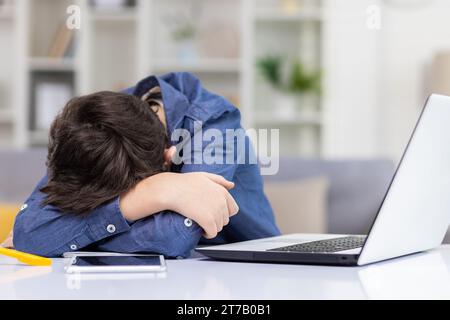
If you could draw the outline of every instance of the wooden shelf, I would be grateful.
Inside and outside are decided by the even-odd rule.
[[[1,108],[0,111],[0,124],[11,123],[14,121],[14,115],[13,110],[12,110],[9,108]]]
[[[136,9],[132,8],[128,9],[116,10],[118,11],[112,10],[107,10],[97,9],[93,8],[90,15],[90,19],[97,22],[132,22],[137,21],[137,14]]]
[[[284,13],[277,10],[268,10],[266,9],[258,11],[255,15],[255,20],[263,22],[263,21],[274,22],[290,22],[313,21],[322,21],[323,17],[322,11],[318,8],[316,9],[303,9],[305,10],[300,9],[297,13],[291,14]]]
[[[275,113],[267,112],[262,112],[256,115],[256,121],[258,124],[269,125],[269,124],[274,125],[314,125],[318,126],[322,124],[322,115],[318,112],[311,112],[299,113],[291,117],[287,117],[279,116]]]
[[[183,63],[176,60],[157,59],[153,61],[153,70],[157,72],[164,71],[184,71],[206,73],[235,73],[240,72],[240,60],[236,59],[204,59],[187,63]]]
[[[28,59],[30,70],[37,71],[75,71],[75,60],[72,58],[65,58],[59,59],[43,57],[36,57]]]

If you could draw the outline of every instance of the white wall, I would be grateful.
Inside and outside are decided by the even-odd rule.
[[[323,34],[324,58],[324,85],[325,89],[324,98],[326,129],[324,140],[324,155],[331,158],[348,157],[371,157],[379,155],[379,131],[379,85],[380,73],[379,66],[380,44],[380,32],[367,28],[366,23],[367,16],[366,10],[369,5],[378,3],[378,1],[368,0],[324,0],[325,10],[325,20]]]
[[[382,77],[383,81],[380,96],[380,101],[383,108],[382,130],[381,131],[383,144],[381,149],[382,153],[386,154],[398,159],[407,141],[426,98],[429,93],[425,91],[425,70],[437,50],[450,50],[450,0],[435,0],[433,1],[423,1],[424,5],[414,8],[406,8],[387,6],[383,6],[382,45],[384,54],[380,62],[382,66]]]
[[[325,155],[329,157],[386,157],[399,160],[427,96],[426,87],[426,68],[431,62],[434,54],[441,50],[450,50],[450,0],[433,0],[411,1],[420,5],[413,6],[393,5],[391,3],[412,3],[410,1],[356,0],[325,0],[327,20],[324,31],[324,55],[326,119],[329,123],[325,138]],[[366,9],[371,5],[379,5],[381,10],[381,30],[372,30],[366,27],[367,14]]]

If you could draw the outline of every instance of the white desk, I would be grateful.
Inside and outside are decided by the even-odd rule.
[[[205,259],[175,260],[168,261],[168,273],[159,276],[139,274],[107,275],[66,275],[63,270],[63,259],[55,259],[54,264],[51,268],[30,267],[19,265],[13,260],[6,258],[0,258],[0,299],[348,299],[437,298],[450,299],[450,246],[442,246],[441,248],[427,252],[363,267],[334,267],[218,262]]]

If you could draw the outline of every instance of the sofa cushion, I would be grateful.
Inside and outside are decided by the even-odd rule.
[[[296,233],[300,232],[305,233],[324,233],[327,229],[327,202],[329,182],[326,177],[320,177],[308,179],[285,182],[276,182],[266,183],[264,189],[273,209],[277,224],[283,234]]]
[[[372,160],[331,160],[293,158],[280,158],[280,168],[278,174],[264,177],[266,183],[278,181],[290,181],[320,176],[326,176],[329,180],[330,184],[328,196],[328,232],[332,233],[353,234],[366,234],[377,213],[395,169],[394,164],[389,160],[378,159]]]

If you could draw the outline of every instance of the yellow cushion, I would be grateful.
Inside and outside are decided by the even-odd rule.
[[[8,204],[6,204],[0,203],[0,244],[6,239],[13,227],[15,218],[17,214],[20,210],[20,205]]]

